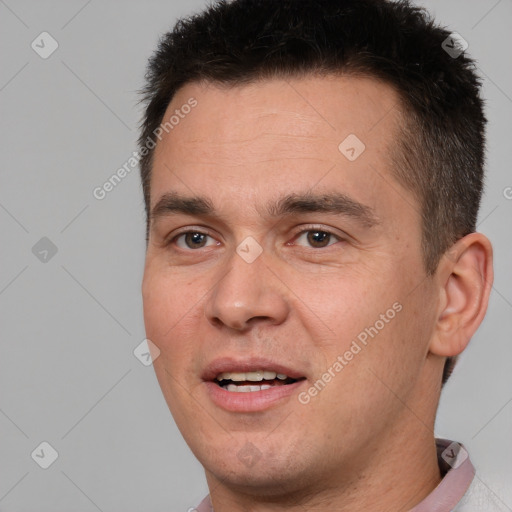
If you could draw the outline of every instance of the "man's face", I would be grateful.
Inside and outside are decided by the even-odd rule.
[[[179,429],[211,479],[270,493],[340,478],[344,471],[366,466],[382,452],[383,443],[417,428],[418,420],[403,403],[417,411],[431,410],[421,400],[429,341],[432,337],[436,303],[432,281],[426,278],[422,262],[420,213],[417,200],[393,178],[389,150],[395,142],[399,99],[391,87],[373,80],[353,77],[310,77],[306,79],[272,80],[226,89],[213,85],[187,84],[176,94],[164,117],[163,123],[193,97],[198,102],[157,144],[151,182],[151,221],[143,288],[144,312],[147,336],[162,351],[153,364],[162,390]],[[177,201],[177,197],[206,199],[204,203]],[[225,372],[224,388],[215,378]],[[275,374],[284,374],[294,379],[281,380]]]

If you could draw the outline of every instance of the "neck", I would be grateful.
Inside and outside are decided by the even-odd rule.
[[[434,435],[427,427],[421,426],[422,431],[418,432],[418,419],[412,423],[416,431],[411,433],[408,428],[394,429],[386,439],[370,450],[371,456],[366,458],[366,464],[356,463],[350,465],[350,470],[339,468],[332,477],[328,477],[308,486],[301,483],[300,487],[277,496],[270,496],[236,489],[216,479],[213,474],[207,472],[207,479],[214,512],[304,512],[304,510],[314,510],[318,512],[330,512],[389,511],[393,510],[408,511],[428,496],[439,483],[441,479],[438,463]]]

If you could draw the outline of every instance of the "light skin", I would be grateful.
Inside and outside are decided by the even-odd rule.
[[[298,79],[276,79],[230,88],[204,83],[185,84],[172,100],[164,119],[194,96],[198,105],[156,146],[151,185],[151,219],[143,285],[144,314],[147,336],[162,351],[153,364],[163,393],[183,437],[204,467],[215,512],[261,511],[407,511],[426,497],[440,481],[433,431],[445,357],[462,352],[484,316],[492,282],[492,246],[482,234],[471,234],[455,244],[430,278],[425,272],[421,247],[421,225],[418,199],[393,178],[389,153],[400,117],[400,99],[390,86],[369,78],[349,76],[314,76]],[[229,411],[212,401],[202,374],[209,363],[219,357],[244,358],[261,355],[297,371],[305,378],[291,394],[256,412]],[[305,405],[297,397],[317,381],[366,327],[372,326],[397,302],[403,307],[322,390]],[[340,212],[300,211],[272,216],[266,206],[290,194],[315,196],[335,193],[343,196]],[[195,214],[176,211],[170,195],[209,198],[213,212]],[[349,161],[337,147],[350,134],[355,134],[367,147],[355,161]],[[257,241],[263,252],[250,264],[235,251],[248,236]],[[242,455],[248,448],[258,455],[249,463]]]

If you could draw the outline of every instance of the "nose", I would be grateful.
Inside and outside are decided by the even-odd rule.
[[[277,276],[279,272],[267,265],[268,260],[263,252],[256,260],[249,262],[243,259],[238,253],[234,252],[232,257],[226,262],[226,266],[221,269],[222,276],[214,287],[205,304],[205,316],[211,324],[217,327],[223,326],[238,331],[245,331],[256,323],[265,322],[271,325],[278,325],[284,322],[289,312],[289,304],[286,298],[286,288]]]

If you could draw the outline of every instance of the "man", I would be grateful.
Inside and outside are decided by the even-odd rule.
[[[410,4],[375,0],[239,0],[216,3],[200,14],[180,22],[162,40],[149,65],[145,92],[147,103],[141,137],[141,173],[148,218],[148,242],[143,288],[146,334],[160,354],[153,364],[165,398],[183,437],[205,469],[210,494],[197,509],[219,512],[253,511],[450,511],[501,510],[499,502],[478,478],[463,446],[453,441],[435,440],[433,427],[442,385],[484,317],[492,283],[492,249],[487,237],[475,231],[483,177],[485,121],[476,73],[455,36],[433,24],[424,12]]]

